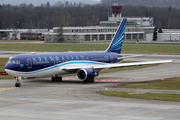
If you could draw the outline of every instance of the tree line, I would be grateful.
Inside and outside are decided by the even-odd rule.
[[[101,21],[107,21],[108,17],[108,13],[112,10],[110,10],[110,5],[84,5],[86,6],[64,7],[52,7],[48,8],[40,6],[36,7],[20,7],[12,6],[0,7],[0,28],[6,29],[15,28],[38,29],[36,28],[43,29],[52,29],[53,27],[66,26],[94,26],[99,25],[100,20]],[[158,28],[175,29],[179,29],[180,27],[180,20],[179,22],[180,16],[180,9],[175,8],[171,7],[153,7],[137,6],[125,5],[124,7],[123,5],[122,16],[125,17],[153,17],[154,19],[154,26],[157,26]]]
[[[178,0],[101,0],[102,4],[109,5],[109,4],[118,3],[122,5],[131,5],[135,6],[140,5],[144,6],[155,7],[155,6],[158,7],[167,7],[171,6],[172,7],[179,8],[180,6],[180,1]]]
[[[73,7],[54,7],[48,8],[39,6],[37,7],[19,8],[21,7],[1,7],[0,10],[0,27],[5,29],[10,28],[27,28],[29,29],[36,28],[45,29],[43,28],[49,29],[57,26],[88,26],[99,25],[99,21],[106,20],[107,20],[107,14],[109,10],[109,6],[107,6],[97,5],[93,6],[88,5],[83,7],[79,6]]]

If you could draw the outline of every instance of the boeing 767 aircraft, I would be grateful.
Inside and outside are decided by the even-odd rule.
[[[53,76],[51,81],[62,81],[62,77],[59,75],[76,73],[78,78],[83,81],[86,82],[94,82],[94,78],[99,75],[99,71],[109,68],[116,67],[132,66],[137,65],[151,64],[160,63],[172,62],[172,60],[154,61],[145,62],[125,63],[118,63],[120,62],[126,57],[122,55],[121,54],[121,50],[124,38],[124,35],[126,23],[127,19],[123,19],[116,32],[107,50],[103,51],[78,52],[63,52],[43,53],[21,54],[10,58],[5,67],[5,71],[10,75],[15,77],[17,80],[15,85],[16,87],[20,87],[21,85],[19,80],[23,78],[32,78],[36,77]]]

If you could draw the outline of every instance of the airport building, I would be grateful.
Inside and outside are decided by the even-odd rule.
[[[180,42],[180,29],[163,29],[163,33],[158,33],[157,36],[157,41],[160,42]],[[153,37],[153,35],[151,32],[150,34],[146,34],[146,38],[147,42],[151,42]]]
[[[1,29],[0,32],[0,39],[3,40],[9,40],[7,39],[12,40],[20,40],[18,39],[23,40],[41,40],[42,36],[43,33],[48,32],[48,29]]]
[[[61,31],[59,27],[54,27],[52,31],[54,32],[48,32],[44,33],[45,41],[46,42],[52,43],[55,42],[74,43],[94,42],[103,42],[110,41],[113,37],[119,24],[123,18],[127,18],[127,23],[125,33],[125,41],[146,41],[146,34],[151,33],[153,33],[154,28],[153,23],[153,18],[151,17],[122,17],[122,6],[115,4],[111,6],[111,14],[108,15],[108,21],[101,21],[99,26],[78,27],[63,27]],[[62,39],[63,37],[63,41]]]

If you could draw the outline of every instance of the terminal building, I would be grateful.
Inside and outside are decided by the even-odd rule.
[[[153,23],[153,18],[151,17],[122,17],[122,8],[124,7],[117,4],[115,4],[111,6],[111,14],[108,15],[108,21],[101,21],[99,26],[76,27],[63,27],[62,29],[59,27],[54,27],[52,31],[53,32],[48,32],[44,33],[45,42],[50,43],[56,42],[73,43],[96,42],[109,42],[113,37],[119,24],[123,18],[127,18],[127,23],[125,33],[125,41],[146,41],[146,34],[153,33],[154,28]]]

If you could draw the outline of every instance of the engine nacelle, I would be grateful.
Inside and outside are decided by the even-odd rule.
[[[85,69],[79,69],[77,72],[77,77],[81,80],[86,81],[84,80],[89,80],[94,79],[94,76],[95,78],[98,74],[92,69],[88,68],[83,68]]]

